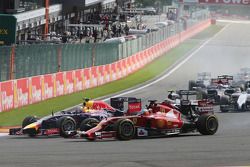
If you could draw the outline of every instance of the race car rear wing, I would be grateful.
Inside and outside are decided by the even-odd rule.
[[[177,91],[179,95],[195,95],[198,93],[196,91],[188,90],[180,90],[178,91]]]
[[[117,109],[124,111],[129,115],[134,115],[141,111],[142,109],[142,104],[141,99],[138,99],[134,97],[114,97],[116,98],[111,98],[110,101],[111,106]]]
[[[223,75],[219,76],[217,78],[213,78],[211,79],[211,83],[214,85],[223,84],[224,85],[229,84],[229,82],[233,80],[233,76],[226,75]]]
[[[227,75],[222,75],[218,76],[218,79],[224,79],[229,80],[233,80],[233,76]]]

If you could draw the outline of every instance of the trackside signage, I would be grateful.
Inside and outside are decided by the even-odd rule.
[[[180,3],[193,3],[208,4],[223,4],[228,5],[226,4],[231,5],[250,5],[250,0],[194,0],[196,1],[192,0],[179,0]]]
[[[250,0],[199,0],[199,3],[207,3],[211,4],[209,3],[214,4],[227,4],[234,5],[232,4],[239,5],[250,5]]]
[[[14,16],[10,15],[8,15],[0,14],[0,46],[3,45],[8,45],[15,44],[16,40],[16,26],[17,20]]]

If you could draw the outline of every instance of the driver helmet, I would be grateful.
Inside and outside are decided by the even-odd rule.
[[[141,115],[147,116],[151,114],[150,113],[148,109],[144,109],[141,111]]]
[[[246,92],[248,93],[246,94],[250,94],[250,88],[247,88]]]

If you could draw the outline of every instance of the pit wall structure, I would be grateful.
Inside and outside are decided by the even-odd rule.
[[[6,111],[10,111],[12,109],[39,102],[52,98],[77,92],[102,85],[125,77],[143,67],[179,44],[185,40],[193,36],[202,31],[211,25],[211,21],[212,20],[208,19],[197,24],[180,33],[177,34],[151,47],[144,50],[133,55],[113,63],[99,66],[95,66],[88,68],[69,71],[60,72],[51,74],[42,75],[0,82],[0,112]]]

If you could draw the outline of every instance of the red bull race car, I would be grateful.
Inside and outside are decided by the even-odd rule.
[[[113,138],[121,140],[129,140],[134,138],[155,137],[167,136],[172,135],[176,135],[184,133],[195,132],[199,132],[203,135],[211,135],[215,134],[218,128],[219,123],[217,117],[213,114],[200,114],[190,113],[187,115],[182,114],[177,108],[170,103],[163,102],[158,104],[155,100],[151,100],[147,108],[139,112],[135,115],[130,116],[112,117],[107,118],[102,120],[98,123],[96,122],[92,124],[90,123],[87,125],[85,131],[68,131],[68,135],[71,136],[78,135],[76,136],[91,140]],[[73,122],[72,126],[75,126]]]
[[[22,127],[18,128],[10,129],[9,131],[9,135],[27,135],[31,137],[40,136],[60,135],[64,137],[68,137],[66,132],[68,131],[80,129],[78,130],[85,130],[87,125],[90,123],[99,122],[104,119],[111,117],[122,116],[126,114],[131,114],[141,110],[141,100],[139,99],[128,97],[122,97],[118,98],[111,98],[111,105],[103,101],[95,100],[84,99],[83,106],[81,107],[76,107],[75,109],[67,111],[61,111],[42,118],[38,118],[34,116],[29,116],[24,119],[22,123]]]

